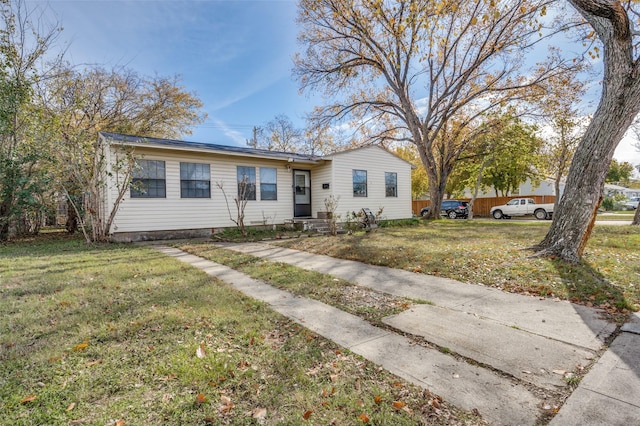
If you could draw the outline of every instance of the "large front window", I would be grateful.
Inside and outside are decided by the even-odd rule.
[[[385,191],[386,197],[397,197],[397,173],[391,172],[385,172]]]
[[[133,172],[133,175],[130,194],[131,198],[166,198],[165,162],[158,160],[144,160],[140,159],[136,161],[136,166]]]
[[[260,167],[260,186],[261,200],[277,200],[277,170],[274,168],[266,168]]]
[[[210,164],[192,163],[184,163],[180,162],[180,169],[181,198],[210,198]]]
[[[367,170],[353,170],[352,174],[353,178],[353,197],[367,197]]]
[[[256,171],[255,167],[237,166],[237,175],[238,195],[238,199],[243,200],[256,200]]]

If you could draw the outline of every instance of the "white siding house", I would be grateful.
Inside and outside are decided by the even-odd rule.
[[[344,220],[348,212],[369,208],[374,212],[381,208],[385,219],[411,218],[411,164],[377,146],[364,147],[322,157],[247,148],[131,136],[108,133],[100,133],[109,168],[122,148],[132,149],[138,165],[132,188],[126,192],[113,221],[110,233],[115,240],[128,241],[186,236],[207,235],[219,228],[235,227],[232,219],[237,217],[236,202],[241,188],[249,188],[244,222],[247,226],[283,224],[297,218],[314,218],[325,209],[325,199],[332,195],[338,200],[337,214]],[[116,173],[107,173],[108,190],[105,196],[105,209],[110,211],[117,196]],[[238,185],[239,176],[243,176],[249,186]]]

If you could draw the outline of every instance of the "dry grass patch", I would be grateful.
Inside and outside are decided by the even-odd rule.
[[[333,237],[320,237],[286,240],[279,243],[287,247],[353,260],[455,279],[500,288],[506,291],[560,298],[606,309],[610,314],[623,316],[631,310],[640,310],[640,228],[628,226],[597,226],[587,247],[583,262],[573,265],[546,258],[530,258],[532,252],[525,249],[539,242],[545,235],[549,224],[512,221],[486,221],[440,220],[428,222],[409,228],[383,228],[374,233],[358,233]]]
[[[264,304],[247,297],[198,270],[148,248],[129,245],[88,246],[78,239],[53,238],[0,245],[0,424],[17,425],[122,424],[126,425],[279,424],[362,424],[362,414],[373,424],[415,425],[420,424],[483,424],[481,419],[457,409],[282,317]]]

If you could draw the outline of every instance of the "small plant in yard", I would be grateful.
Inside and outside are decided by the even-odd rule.
[[[331,194],[329,197],[324,199],[324,203],[326,211],[328,214],[328,219],[329,233],[334,236],[337,235],[338,227],[339,215],[336,214],[340,197],[335,197]]]
[[[285,318],[262,303],[249,298],[204,273],[147,247],[117,244],[88,246],[80,239],[51,237],[0,246],[0,419],[0,425],[53,424],[195,425],[200,424],[361,424],[363,413],[371,424],[413,425],[418,424],[484,424],[483,420],[441,402],[437,412],[424,403],[428,393],[396,377]],[[397,410],[393,403],[400,400],[408,409]]]

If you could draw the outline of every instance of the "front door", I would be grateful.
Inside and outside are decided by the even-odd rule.
[[[306,170],[293,170],[294,188],[294,217],[312,217],[310,186],[310,171]]]

